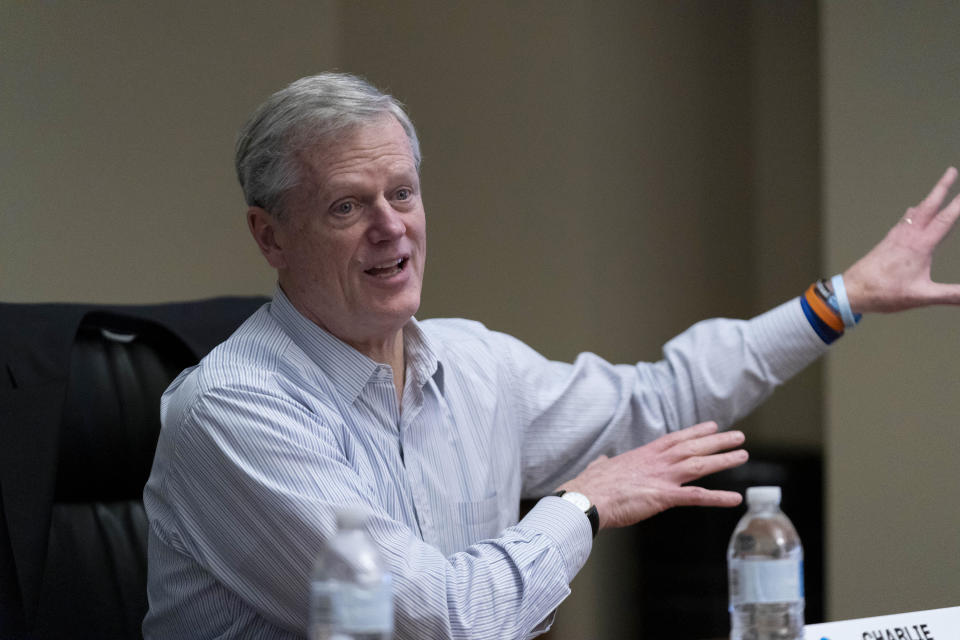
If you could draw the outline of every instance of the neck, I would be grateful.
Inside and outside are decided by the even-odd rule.
[[[318,326],[374,361],[391,366],[399,404],[402,398],[405,375],[405,365],[403,335],[403,327],[376,337],[366,338],[348,330],[340,331],[337,327],[326,324],[306,306],[299,303],[299,300],[291,296],[291,291],[287,290],[281,277],[280,285],[291,304],[305,317],[313,322]]]
[[[403,338],[403,332],[401,328],[396,333],[384,338],[379,338],[375,340],[354,340],[347,338],[341,338],[345,342],[358,351],[376,362],[388,364],[394,367],[403,364],[404,357]]]

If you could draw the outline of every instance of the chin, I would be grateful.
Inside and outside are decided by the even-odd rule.
[[[377,310],[376,314],[386,322],[401,329],[418,311],[420,304],[419,296],[414,300],[397,301],[397,303]]]

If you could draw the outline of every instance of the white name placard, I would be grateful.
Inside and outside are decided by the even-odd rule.
[[[960,640],[960,607],[947,608],[827,623],[807,625],[805,629],[805,640]]]

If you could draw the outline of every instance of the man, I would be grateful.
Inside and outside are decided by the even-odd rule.
[[[750,411],[777,386],[824,352],[860,312],[897,310],[933,303],[960,303],[960,286],[933,284],[929,277],[932,252],[960,214],[960,198],[940,209],[957,171],[950,169],[922,204],[908,212],[881,243],[840,277],[810,289],[803,296],[749,321],[711,320],[698,324],[666,344],[661,362],[617,367],[585,353],[572,364],[549,362],[519,341],[466,320],[416,320],[426,255],[425,217],[419,180],[419,147],[414,128],[398,103],[352,75],[324,74],[302,79],[271,97],[249,120],[237,144],[237,171],[247,201],[249,230],[279,279],[274,298],[199,365],[178,377],[162,400],[163,427],[145,500],[150,520],[148,637],[300,637],[306,632],[309,572],[318,550],[333,531],[337,508],[358,504],[369,514],[368,528],[393,575],[397,638],[524,638],[544,630],[589,553],[596,529],[627,526],[676,505],[735,506],[741,499],[736,493],[703,490],[686,483],[746,461],[742,433],[717,431]],[[547,495],[520,521],[518,501]]]

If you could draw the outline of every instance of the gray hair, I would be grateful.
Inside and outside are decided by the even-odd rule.
[[[344,73],[323,73],[300,79],[269,97],[252,115],[241,130],[236,144],[235,161],[237,174],[247,205],[259,207],[278,217],[283,217],[284,197],[300,183],[302,166],[299,156],[305,149],[320,142],[332,141],[356,126],[369,123],[387,115],[392,115],[399,121],[409,139],[417,170],[421,160],[418,138],[412,122],[400,103],[391,96],[383,93],[362,78]]]

